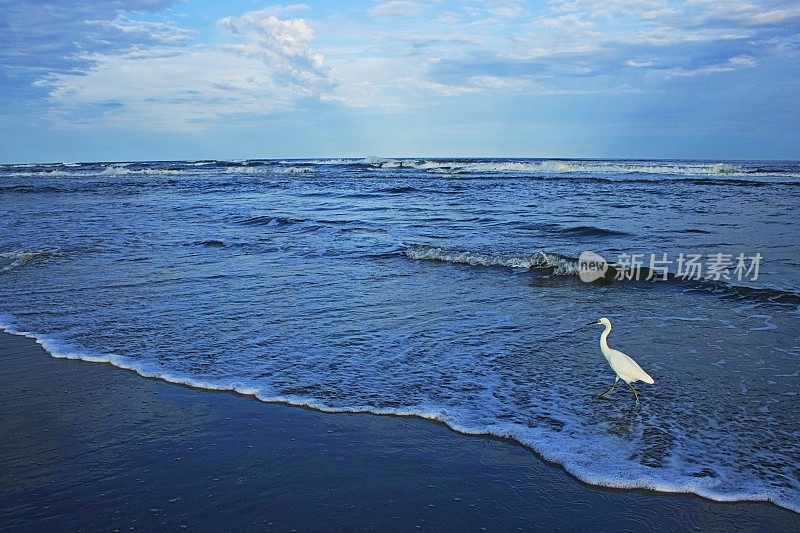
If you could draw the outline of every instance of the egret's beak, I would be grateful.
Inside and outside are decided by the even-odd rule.
[[[596,321],[593,321],[586,324],[587,325],[592,325],[597,324],[600,322]]]

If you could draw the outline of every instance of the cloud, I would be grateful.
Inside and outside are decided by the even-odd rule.
[[[520,17],[526,13],[526,11],[521,2],[514,0],[490,0],[485,4],[488,11],[498,16],[509,19],[512,19]]]
[[[297,96],[272,80],[259,60],[203,46],[174,52],[156,50],[92,57],[96,65],[84,75],[66,74],[55,74],[37,83],[49,88],[56,116],[67,123],[109,121],[130,127],[185,130],[200,127],[207,121],[227,115],[246,114],[262,114],[291,106]]]
[[[89,27],[98,27],[108,31],[110,35],[118,36],[123,35],[127,37],[125,41],[127,46],[150,44],[183,44],[191,40],[196,32],[182,28],[170,23],[159,22],[136,21],[119,14],[112,20],[102,20],[94,19],[83,21]]]
[[[681,67],[668,70],[666,75],[668,78],[679,77],[689,77],[701,75],[707,75],[727,72],[747,68],[753,68],[757,66],[757,62],[753,57],[745,55],[741,55],[730,58],[725,62],[707,65],[695,68],[683,68]]]
[[[654,65],[654,61],[638,61],[633,59],[625,61],[626,65],[633,68],[645,68],[650,67]]]
[[[656,20],[676,14],[677,8],[671,3],[666,0],[554,0],[550,2],[554,11],[558,13],[579,14],[593,18],[603,17],[612,18],[624,17],[641,20]]]
[[[701,17],[706,20],[730,21],[743,23],[749,26],[764,26],[780,24],[800,17],[800,5],[795,0],[770,2],[768,6],[743,0],[729,0],[725,2],[720,2],[713,0],[690,0],[687,4],[700,10]]]
[[[376,35],[388,40],[411,43],[415,47],[423,47],[435,44],[442,44],[475,45],[480,43],[479,39],[466,33],[444,33],[446,32],[434,33],[402,32],[383,32]]]
[[[594,21],[586,20],[575,14],[568,14],[547,18],[542,18],[537,21],[543,28],[554,31],[558,36],[569,37],[566,42],[584,41],[588,39],[596,40],[603,37],[603,33],[597,30]]]
[[[82,59],[93,66],[81,72],[55,72],[41,79],[36,84],[48,89],[55,116],[65,123],[109,121],[139,128],[194,129],[207,126],[210,121],[237,115],[261,115],[294,108],[302,99],[322,99],[332,86],[322,55],[311,50],[313,31],[303,19],[279,19],[273,9],[248,12],[240,17],[224,17],[218,24],[243,42],[223,45],[158,46],[124,52],[88,54]]]
[[[795,40],[785,34],[798,31],[786,25],[764,29],[749,22],[758,19],[788,17],[793,8],[791,3],[774,0],[756,5],[745,0],[732,0],[732,16],[708,0],[552,0],[542,7],[509,0],[479,0],[458,4],[449,3],[435,16],[414,19],[413,32],[390,17],[418,15],[437,3],[421,1],[378,2],[370,13],[384,16],[363,26],[350,27],[347,32],[360,35],[358,51],[345,58],[330,53],[331,76],[340,81],[334,97],[347,105],[372,106],[399,105],[484,93],[489,94],[521,90],[537,94],[591,94],[617,91],[625,84],[633,90],[666,77],[722,74],[734,69],[757,67],[760,56],[790,50]],[[744,60],[731,58],[751,58],[752,64]]]
[[[179,40],[189,38],[189,33],[165,23],[135,23],[124,17],[123,13],[133,11],[156,11],[173,4],[175,0],[108,0],[104,1],[74,0],[69,2],[34,0],[22,2],[15,0],[0,0],[0,11],[2,18],[0,37],[0,75],[20,79],[27,84],[44,70],[64,72],[88,66],[85,59],[87,53],[129,50],[134,47],[158,44],[173,38]]]
[[[410,77],[397,78],[396,82],[406,86],[420,88],[444,96],[459,96],[465,94],[487,92],[497,93],[502,92],[513,92],[523,90],[531,87],[533,83],[531,79],[514,77],[480,75],[467,78],[463,84],[450,84]]]
[[[541,6],[510,0],[474,0],[458,3],[429,0],[381,0],[361,10],[322,11],[324,18],[300,19],[321,15],[304,4],[281,4],[218,20],[215,40],[198,43],[197,38],[208,33],[197,27],[197,33],[148,15],[147,19],[123,8],[154,9],[169,5],[169,1],[110,1],[93,11],[89,0],[76,0],[78,12],[69,14],[53,2],[37,2],[39,12],[45,4],[75,23],[71,31],[81,35],[75,46],[57,37],[53,51],[41,54],[53,63],[35,58],[20,62],[38,81],[36,87],[47,90],[56,116],[67,122],[79,119],[137,122],[155,127],[194,128],[229,116],[262,114],[299,108],[313,101],[331,101],[350,107],[430,106],[446,98],[527,91],[533,94],[587,94],[615,90],[625,83],[634,89],[669,78],[724,74],[733,70],[756,68],[770,54],[794,54],[798,40],[794,14],[800,8],[788,1],[731,0],[726,10],[709,0],[553,0]],[[411,22],[397,18],[415,16]]]
[[[295,85],[312,95],[316,88],[324,85],[327,75],[323,56],[309,48],[314,35],[313,31],[304,19],[292,19],[282,20],[273,14],[272,9],[248,12],[240,17],[225,17],[219,21],[219,26],[245,38],[246,43],[228,47],[246,56],[257,58],[270,68],[275,78]]]
[[[259,12],[265,14],[269,14],[277,16],[289,16],[299,12],[305,12],[310,11],[311,8],[305,4],[287,4],[289,5],[276,4],[254,12]]]
[[[379,3],[372,8],[371,12],[374,16],[383,17],[406,17],[415,15],[421,12],[426,6],[424,2],[408,0],[387,0]]]
[[[797,37],[797,28],[786,22],[800,7],[780,0],[759,4],[738,0],[723,5],[706,0],[671,2],[660,0],[552,0],[546,10],[530,14],[524,30],[508,34],[502,39],[487,33],[480,35],[482,45],[448,56],[440,53],[436,65],[428,71],[430,80],[450,86],[469,86],[467,81],[477,76],[501,76],[507,78],[549,80],[549,85],[536,85],[543,90],[558,90],[576,84],[581,91],[586,83],[569,80],[608,77],[611,86],[610,76],[624,77],[626,83],[636,83],[632,76],[640,76],[643,82],[648,71],[659,71],[673,77],[722,74],[737,69],[758,67],[758,57],[775,53],[790,54]],[[769,28],[756,26],[755,21],[780,20],[781,24]]]
[[[408,88],[414,88],[421,89],[435,93],[439,95],[451,97],[471,93],[479,92],[479,87],[474,87],[468,84],[459,85],[451,84],[446,84],[434,81],[412,77],[399,77],[394,80],[396,84],[399,84]]]

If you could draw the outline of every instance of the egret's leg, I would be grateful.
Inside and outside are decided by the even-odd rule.
[[[638,404],[639,403],[639,399],[637,391],[634,388],[631,383],[628,383],[629,388],[631,389],[634,395],[636,403]]]
[[[607,394],[611,392],[612,392],[619,380],[619,376],[618,378],[617,376],[614,382],[610,388],[602,393],[597,395],[598,399],[603,397]]]

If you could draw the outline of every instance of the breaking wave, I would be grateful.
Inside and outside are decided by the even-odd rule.
[[[438,247],[425,245],[411,245],[402,250],[402,254],[409,259],[485,267],[504,267],[513,269],[544,270],[553,275],[574,277],[579,275],[578,259],[555,253],[543,251],[537,251],[530,254],[497,254],[458,250],[449,250]],[[685,289],[717,295],[721,297],[775,304],[800,306],[800,294],[791,291],[760,287],[750,287],[709,279],[701,279],[686,277],[668,273],[665,279],[661,279],[662,273],[652,272],[646,267],[641,267],[638,276],[624,281],[634,283],[647,284],[664,283],[677,284]],[[621,267],[610,262],[605,276],[596,283],[613,283]]]
[[[59,252],[55,250],[39,250],[33,251],[15,250],[0,253],[0,274],[5,273],[25,265],[33,261],[49,258],[59,255]]]
[[[452,251],[432,246],[418,245],[413,245],[406,248],[403,252],[409,259],[434,261],[489,267],[505,267],[517,269],[552,269],[555,274],[572,276],[578,274],[578,267],[577,260],[556,254],[541,251],[528,255],[503,254],[497,255],[466,251]]]
[[[800,169],[741,164],[702,162],[642,161],[587,160],[431,160],[367,158],[362,163],[374,168],[399,169],[403,168],[424,170],[432,173],[459,174],[496,173],[525,174],[613,174],[617,175],[636,174],[643,174],[683,176],[767,176],[800,177]]]
[[[597,445],[583,440],[575,443],[560,438],[542,439],[540,434],[548,428],[525,427],[513,423],[500,421],[490,424],[478,424],[457,412],[432,405],[393,408],[359,404],[336,406],[309,397],[278,393],[268,385],[241,380],[232,380],[221,378],[200,378],[172,372],[157,362],[144,362],[122,355],[98,353],[72,346],[57,339],[18,329],[10,317],[0,315],[0,331],[32,339],[53,358],[106,364],[135,373],[142,377],[185,386],[204,391],[228,392],[254,398],[265,403],[280,404],[308,408],[327,413],[357,413],[384,416],[415,417],[442,423],[457,432],[466,435],[497,437],[516,442],[535,452],[548,461],[558,464],[574,477],[590,484],[621,489],[646,489],[669,493],[693,493],[715,501],[759,501],[770,502],[795,512],[800,512],[800,506],[788,491],[766,488],[757,482],[733,492],[717,489],[714,473],[703,470],[692,476],[677,478],[668,471],[661,475],[645,465],[641,470],[635,464],[616,469],[593,447]],[[587,463],[582,457],[587,453],[595,459]],[[562,421],[557,427],[565,426]],[[560,422],[552,418],[552,423]]]
[[[603,161],[532,159],[351,159],[271,160],[0,165],[0,227],[7,240],[0,248],[0,302],[18,331],[31,331],[54,356],[113,364],[153,378],[336,412],[351,411],[418,416],[441,421],[462,432],[503,436],[523,443],[590,483],[694,492],[720,499],[767,499],[797,509],[800,490],[795,474],[797,450],[795,421],[798,296],[795,194],[774,184],[800,184],[800,162]],[[617,280],[615,264],[594,287],[580,282],[576,253],[586,248],[606,253],[647,250],[762,253],[767,260],[757,288],[668,276],[666,281]],[[586,362],[597,341],[578,327],[599,313],[635,320],[642,328],[619,336],[660,382],[640,412],[600,409],[586,389],[609,377],[603,361]],[[52,188],[71,194],[36,194]],[[717,183],[744,189],[717,190]]]
[[[299,175],[313,173],[318,169],[338,169],[342,172],[391,170],[397,172],[409,171],[437,175],[510,175],[536,177],[559,177],[578,176],[586,178],[615,177],[619,179],[633,178],[660,179],[667,177],[721,179],[725,184],[738,178],[744,183],[762,183],[761,178],[783,179],[784,183],[793,184],[792,178],[800,178],[800,165],[794,163],[772,162],[727,162],[648,160],[580,160],[558,159],[430,159],[368,157],[363,159],[352,158],[291,160],[217,160],[138,163],[134,162],[102,163],[63,163],[20,165],[0,165],[0,176],[18,177],[123,176],[152,176],[194,173],[211,174],[219,173],[248,175],[275,174]]]

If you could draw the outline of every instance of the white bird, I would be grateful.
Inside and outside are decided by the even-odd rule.
[[[596,324],[600,324],[606,326],[600,337],[600,348],[602,353],[617,376],[614,382],[610,388],[596,397],[601,398],[612,391],[620,379],[626,382],[632,391],[637,404],[639,403],[638,393],[631,384],[641,380],[646,383],[650,384],[654,384],[654,379],[648,374],[630,357],[620,351],[610,348],[607,343],[607,339],[612,327],[610,320],[604,317],[596,321],[588,323],[589,325]]]

